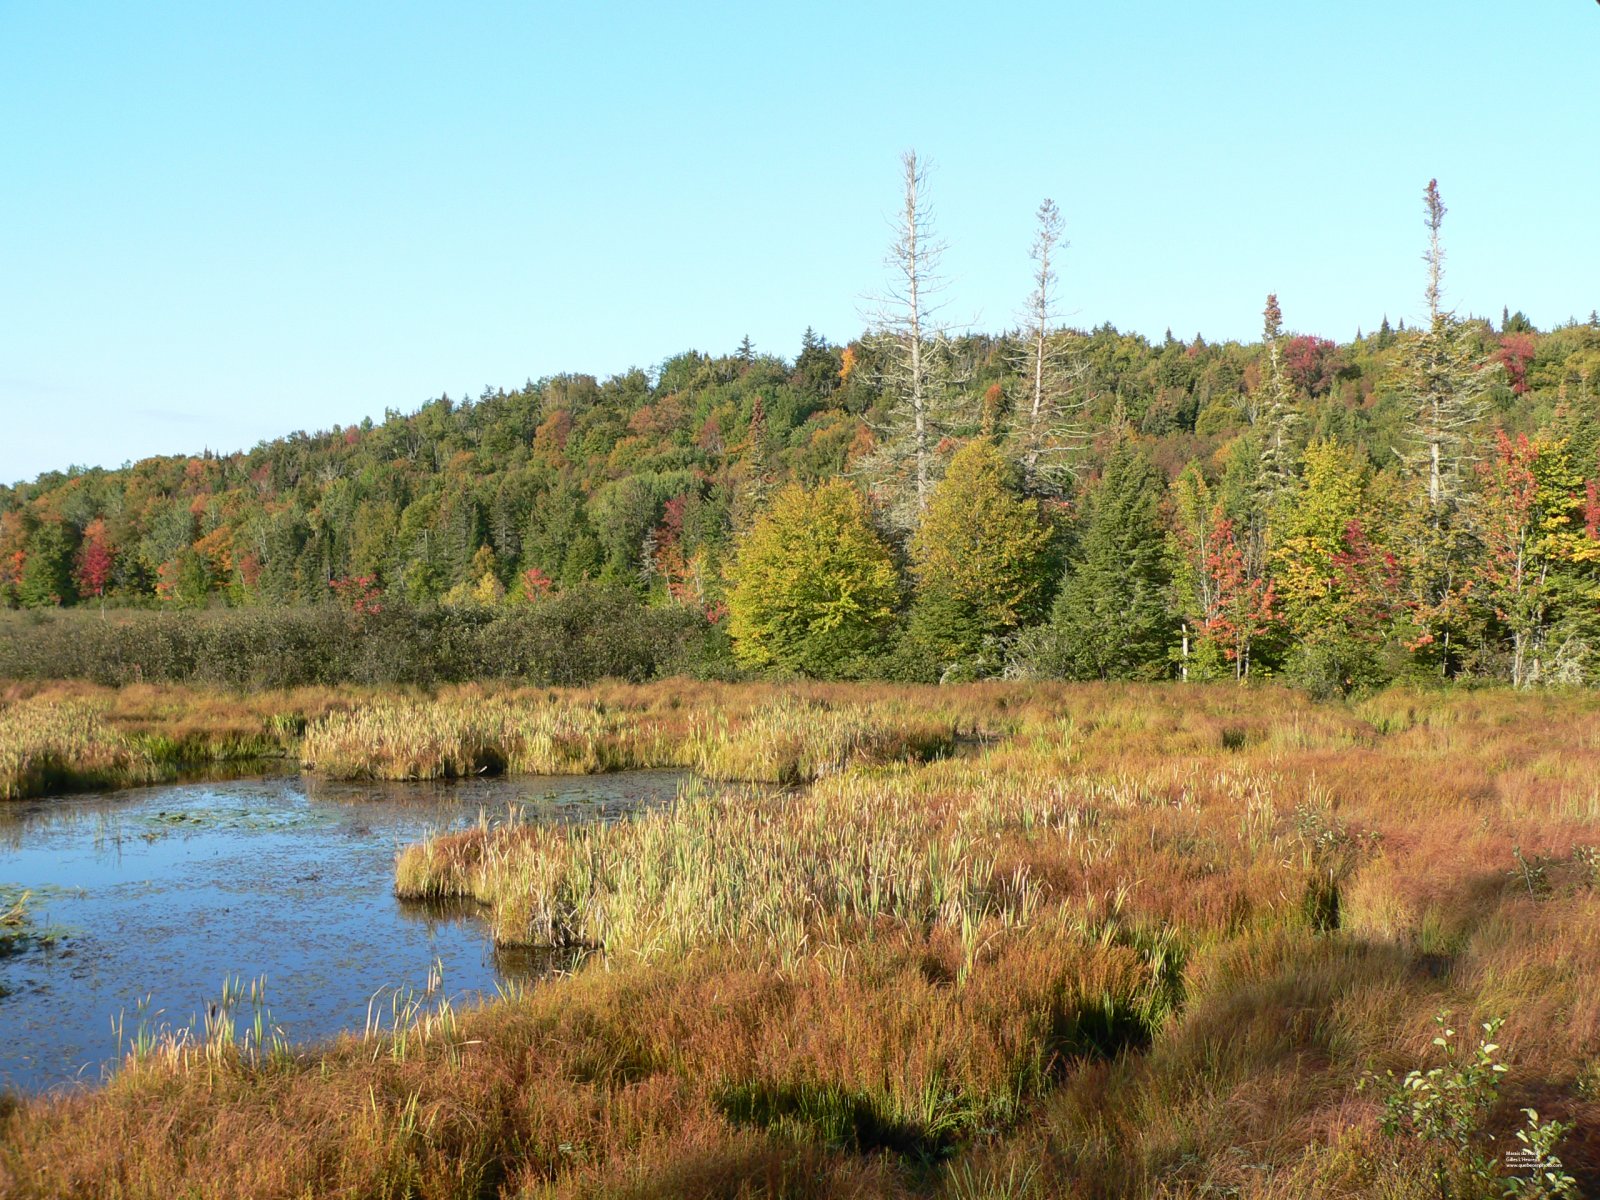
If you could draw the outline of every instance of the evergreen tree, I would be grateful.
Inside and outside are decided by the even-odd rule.
[[[840,381],[840,353],[829,347],[826,339],[817,335],[809,325],[802,336],[801,350],[795,361],[793,379],[796,386],[809,395],[820,399],[828,396],[836,389]]]
[[[1101,479],[1090,494],[1084,533],[1070,564],[1051,617],[1058,667],[1067,677],[1083,679],[1153,678],[1165,674],[1169,649],[1175,640],[1176,624],[1166,605],[1170,576],[1160,512],[1164,487],[1160,472],[1125,434],[1110,451]]]
[[[772,470],[768,445],[768,425],[763,398],[758,394],[753,398],[747,438],[747,447],[742,468],[742,476],[735,496],[732,516],[735,535],[744,535],[768,505],[772,488]]]
[[[1288,380],[1282,359],[1282,315],[1276,294],[1269,293],[1263,315],[1263,343],[1267,356],[1266,370],[1251,406],[1251,423],[1261,429],[1260,445],[1262,502],[1269,509],[1294,480],[1293,434],[1302,419],[1294,388]]]
[[[1446,210],[1434,180],[1425,189],[1426,225],[1429,231],[1427,299],[1430,325],[1406,339],[1403,370],[1413,406],[1408,450],[1402,457],[1403,470],[1412,482],[1412,503],[1407,514],[1407,562],[1413,609],[1428,631],[1417,643],[1447,676],[1456,672],[1470,606],[1465,595],[1478,549],[1471,513],[1474,466],[1493,373],[1476,347],[1471,331],[1442,306],[1443,251],[1439,233]]]

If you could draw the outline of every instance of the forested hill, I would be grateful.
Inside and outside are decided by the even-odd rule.
[[[734,542],[787,482],[810,487],[846,475],[873,499],[876,523],[903,564],[915,523],[895,507],[910,468],[892,453],[904,415],[891,334],[834,346],[807,330],[793,360],[746,345],[723,357],[692,352],[606,380],[568,374],[459,402],[443,396],[413,413],[314,434],[295,433],[242,453],[148,459],[120,470],[71,470],[0,490],[0,598],[9,606],[73,605],[95,597],[111,603],[189,607],[323,603],[512,604],[589,579],[627,583],[645,596],[721,614]],[[983,437],[1021,468],[1017,482],[1055,522],[1057,547],[1066,546],[1110,454],[1131,445],[1165,482],[1188,481],[1161,504],[1163,528],[1181,556],[1185,495],[1193,510],[1196,487],[1228,505],[1233,527],[1250,521],[1236,483],[1244,459],[1304,490],[1308,447],[1338,444],[1374,500],[1365,535],[1385,544],[1406,463],[1418,449],[1420,365],[1428,333],[1383,324],[1345,344],[1274,329],[1275,304],[1262,342],[1148,341],[1110,327],[1050,334],[1056,418],[1043,453],[1027,436],[1039,366],[1026,334],[972,335],[928,345],[941,381],[930,470],[935,478],[960,446]],[[1576,504],[1600,470],[1600,321],[1538,332],[1518,313],[1452,323],[1452,346],[1483,391],[1475,425],[1474,478],[1485,480],[1498,429],[1558,454]],[[1262,548],[1286,540],[1285,491],[1259,521],[1283,532],[1257,531]],[[1168,607],[1181,617],[1186,601],[1175,593]]]
[[[752,464],[776,485],[793,480],[809,486],[850,471],[888,420],[889,404],[866,341],[836,347],[808,333],[794,360],[748,351],[720,357],[690,352],[668,360],[653,375],[637,370],[605,380],[570,374],[461,402],[442,397],[409,414],[313,434],[295,433],[241,453],[152,458],[119,470],[71,470],[0,490],[0,597],[12,605],[72,604],[93,595],[131,602],[281,604],[324,601],[337,581],[364,576],[416,603],[439,600],[461,586],[516,590],[530,568],[558,585],[591,576],[643,581],[670,542],[685,563],[701,562],[708,589],[729,547],[739,492],[752,483]],[[1263,346],[1168,339],[1157,343],[1107,327],[1071,337],[1084,375],[1084,429],[1105,431],[1120,404],[1138,439],[1170,478],[1192,461],[1215,479],[1248,422],[1248,398],[1262,378]],[[1355,448],[1376,471],[1394,470],[1411,408],[1396,357],[1402,334],[1385,325],[1345,345],[1306,335],[1285,339],[1284,368],[1305,410],[1300,439],[1330,438]],[[1492,390],[1492,422],[1516,434],[1559,424],[1574,462],[1594,475],[1600,386],[1600,329],[1592,322],[1541,334],[1513,315],[1503,330],[1473,325],[1480,351],[1508,367]],[[1002,426],[1027,398],[1019,345],[1006,336],[972,336],[951,346],[970,419],[949,431],[943,450],[980,431],[986,395]],[[1100,449],[1092,439],[1082,452],[1080,479],[1096,471]],[[766,424],[752,421],[759,400]]]

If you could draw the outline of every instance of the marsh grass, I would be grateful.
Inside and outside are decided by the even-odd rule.
[[[162,776],[163,769],[146,749],[110,728],[99,711],[85,703],[29,701],[0,708],[0,801],[62,791],[150,782]]]
[[[672,803],[599,828],[486,823],[406,848],[396,862],[397,892],[485,904],[497,939],[581,952],[583,965],[485,1005],[440,1011],[417,996],[387,997],[375,1027],[318,1047],[204,1057],[202,1029],[183,1056],[150,1055],[93,1093],[22,1101],[0,1119],[0,1194],[159,1196],[1014,1196],[1436,1199],[1427,1149],[1382,1133],[1383,1105],[1359,1081],[1427,1062],[1432,1014],[1449,1007],[1467,1028],[1501,1015],[1506,1081],[1481,1134],[1512,1145],[1526,1106],[1571,1129],[1556,1152],[1583,1190],[1599,1187],[1600,903],[1591,849],[1600,837],[1589,803],[1600,771],[1600,712],[1589,698],[1413,693],[1328,708],[1276,689],[1005,686],[796,689],[661,685],[567,693],[459,692],[403,699],[453,712],[504,702],[506,730],[528,709],[582,709],[544,761],[725,761],[728,776],[816,779],[804,789],[694,782]],[[942,757],[942,733],[991,735],[978,754]],[[809,747],[801,720],[819,714],[834,733]]]
[[[708,778],[790,785],[813,781],[857,765],[929,761],[953,752],[956,736],[955,722],[931,713],[911,717],[888,717],[861,705],[835,706],[802,697],[786,696],[760,707],[739,721],[720,713],[695,724],[689,765]]]
[[[84,790],[127,787],[168,781],[190,772],[258,767],[282,758],[298,744],[299,732],[310,714],[321,715],[331,706],[348,703],[348,699],[306,691],[242,696],[169,687],[132,686],[116,691],[80,683],[44,684],[0,684],[0,800]]]
[[[786,695],[754,704],[700,705],[690,714],[670,708],[659,711],[558,695],[467,695],[401,702],[380,702],[330,714],[307,728],[301,747],[302,765],[318,774],[347,779],[451,779],[483,774],[586,774],[655,767],[689,767],[710,778],[792,784],[811,781],[855,765],[928,760],[951,752],[956,738],[955,722],[951,718],[886,716],[859,705],[835,705],[813,697]]]

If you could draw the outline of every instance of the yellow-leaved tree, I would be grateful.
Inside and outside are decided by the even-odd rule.
[[[1021,471],[986,437],[968,443],[950,459],[944,478],[937,485],[909,546],[917,587],[909,629],[918,653],[939,669],[980,650],[986,638],[1004,636],[1042,615],[1051,576],[1051,531],[1036,502],[1021,493]]]
[[[861,492],[847,482],[838,479],[808,492],[795,484],[782,491],[741,541],[730,574],[728,627],[737,659],[745,665],[827,678],[849,677],[869,670],[892,624],[900,596],[900,582],[890,552],[874,528]]]

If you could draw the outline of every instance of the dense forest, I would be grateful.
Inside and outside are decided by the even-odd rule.
[[[146,459],[118,470],[72,469],[0,489],[0,604],[10,607],[223,608],[328,606],[357,619],[388,610],[509,612],[590,588],[700,623],[738,670],[933,679],[1033,672],[1081,678],[1286,675],[1323,689],[1348,690],[1408,675],[1574,684],[1600,679],[1600,318],[1540,331],[1517,311],[1489,319],[1456,316],[1442,302],[1439,192],[1428,187],[1425,316],[1412,326],[1384,316],[1346,342],[1292,331],[1292,298],[1267,297],[1262,340],[1246,344],[1062,327],[1054,320],[1061,221],[1048,201],[1040,208],[1029,322],[994,335],[934,327],[905,287],[880,321],[845,345],[806,329],[792,358],[744,343],[732,354],[688,353],[607,379],[567,374],[312,434],[299,432],[239,453]],[[909,158],[903,232],[921,230],[924,178]],[[896,264],[913,283],[935,269],[914,241]]]

